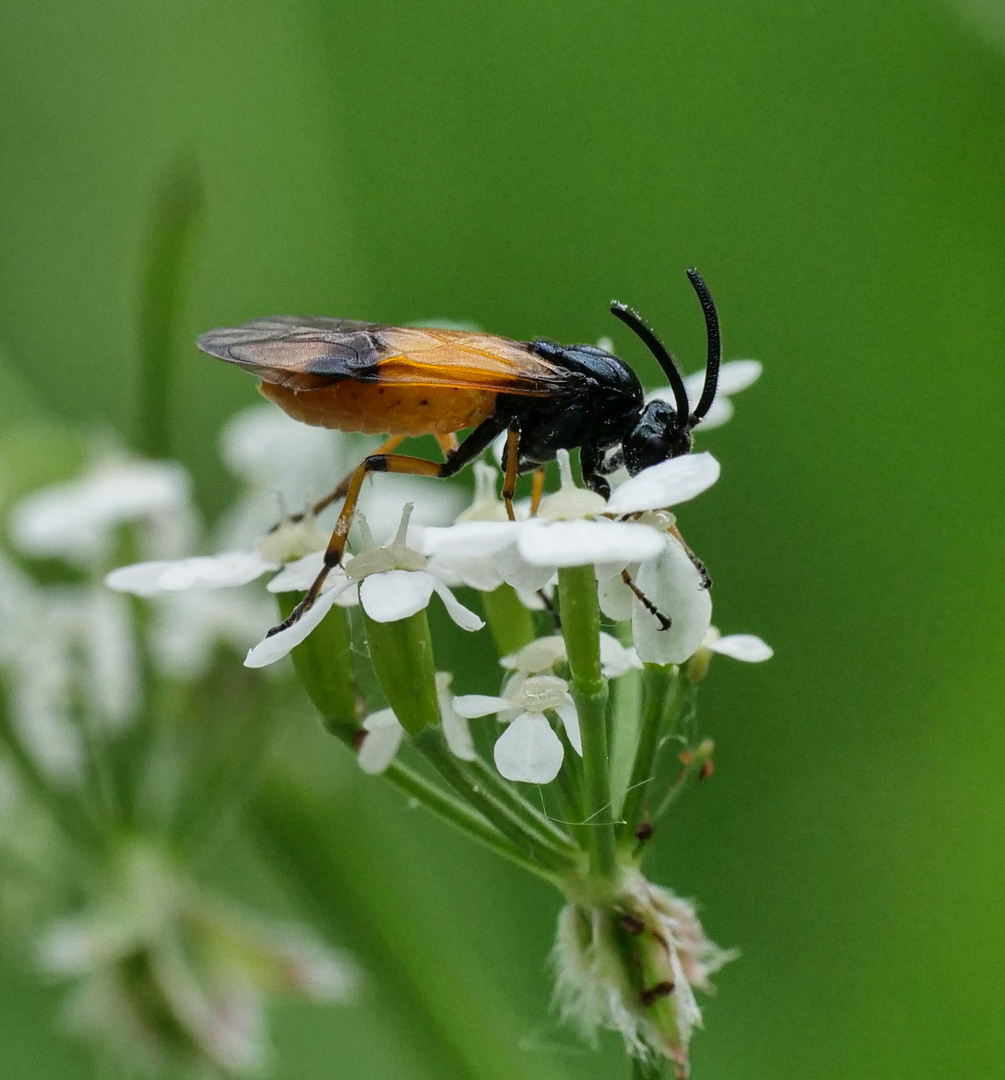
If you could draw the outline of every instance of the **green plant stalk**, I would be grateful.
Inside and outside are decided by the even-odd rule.
[[[495,644],[500,656],[506,656],[518,651],[535,639],[533,620],[530,612],[520,601],[515,591],[511,586],[504,584],[492,591],[480,593],[484,613]]]
[[[498,800],[494,793],[485,789],[459,759],[455,758],[446,746],[440,732],[428,728],[414,739],[416,746],[448,784],[452,787],[527,857],[541,868],[552,880],[573,870],[576,864],[574,848],[572,854],[566,849],[553,845],[529,830],[526,820],[519,816]]]
[[[563,632],[572,684],[572,693],[578,713],[583,746],[583,768],[587,821],[590,827],[592,873],[603,880],[612,881],[616,873],[616,849],[613,819],[607,729],[607,686],[601,672],[599,644],[600,617],[595,574],[592,566],[559,569],[559,596]]]
[[[554,883],[554,875],[510,841],[483,817],[470,809],[467,805],[405,765],[394,760],[383,775],[394,786],[451,825],[496,853],[519,865],[530,872]]]
[[[528,830],[544,842],[569,855],[579,855],[577,847],[564,832],[527,800],[490,766],[480,759],[465,763],[464,767],[478,784],[525,824]]]
[[[363,611],[364,625],[371,659],[378,681],[391,709],[406,732],[414,736],[427,727],[437,727],[440,721],[432,643],[425,609],[405,619],[386,623],[376,622]]]
[[[642,720],[633,768],[622,808],[623,823],[619,838],[623,844],[633,845],[635,830],[639,823],[643,806],[649,797],[662,733],[677,720],[685,699],[685,682],[676,666],[664,667],[647,663],[643,673],[643,699]]]
[[[203,201],[201,181],[193,163],[183,160],[174,166],[164,180],[156,197],[150,220],[139,299],[139,395],[136,440],[137,448],[148,457],[161,458],[171,455],[170,421],[174,333],[183,296],[183,285],[190,252]]]

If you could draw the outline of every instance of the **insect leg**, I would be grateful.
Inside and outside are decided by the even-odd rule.
[[[667,616],[663,615],[637,585],[632,578],[627,569],[622,571],[621,576],[623,581],[631,590],[640,602],[660,623],[660,630],[669,630],[673,621]]]
[[[449,456],[457,451],[459,447],[459,442],[456,433],[452,433],[445,435],[437,435],[435,437],[445,457]],[[381,450],[385,449],[382,446]]]
[[[346,497],[355,469],[343,478],[336,488],[323,498],[312,505],[309,513],[315,517],[332,504]],[[407,437],[403,435],[391,436],[374,451],[375,454],[383,454],[392,452]],[[292,514],[288,520],[295,522],[301,522],[305,516],[304,512]],[[272,531],[280,526],[276,525]]]
[[[509,520],[516,521],[513,506],[513,499],[515,492],[519,458],[519,452],[520,430],[511,426],[508,431],[507,437],[505,461],[505,474],[502,492]]]
[[[359,496],[366,476],[372,472],[410,473],[414,475],[441,476],[450,463],[438,464],[428,460],[409,456],[377,453],[367,457],[351,474],[343,506],[336,523],[324,555],[323,567],[301,601],[284,621],[269,631],[269,636],[293,625],[316,602],[329,572],[341,563]]]
[[[712,588],[712,580],[704,563],[693,551],[687,544],[676,525],[672,525],[668,531],[679,541],[687,555],[701,576],[702,580],[702,588],[706,590]]]
[[[531,505],[531,516],[533,517],[537,515],[543,492],[545,477],[545,469],[543,465],[540,465],[535,468],[533,476],[533,483]]]

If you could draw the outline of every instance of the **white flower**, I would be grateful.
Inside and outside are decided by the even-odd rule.
[[[96,587],[60,587],[41,589],[24,576],[0,573],[0,608],[5,620],[0,635],[0,666],[8,688],[10,717],[21,741],[43,771],[60,783],[69,784],[79,779],[84,760],[80,734],[83,709],[87,724],[108,731],[120,731],[136,714],[141,705],[142,688],[137,651],[128,606],[122,599]]]
[[[716,396],[709,410],[700,422],[700,430],[708,430],[721,426],[730,420],[735,409],[730,397],[749,387],[761,376],[763,368],[759,361],[750,359],[726,361],[720,366]],[[698,401],[703,389],[705,374],[703,370],[684,377],[684,384],[692,409]],[[646,395],[646,402],[659,399],[676,405],[671,388],[663,387]]]
[[[519,588],[540,589],[558,568],[592,564],[622,570],[626,565],[659,557],[665,544],[658,530],[643,521],[611,521],[605,514],[626,516],[688,500],[712,485],[719,475],[719,465],[710,454],[697,454],[670,460],[643,471],[612,495],[610,503],[597,494],[577,487],[573,481],[568,452],[561,449],[557,456],[562,479],[560,491],[541,500],[538,516],[515,522],[500,520],[465,520],[447,528],[428,528],[423,535],[423,552],[453,569],[467,560],[469,573],[473,559],[489,564],[500,579]],[[486,581],[491,581],[491,570],[486,568]]]
[[[502,666],[523,676],[539,674],[552,668],[559,663],[565,663],[567,659],[565,640],[560,634],[537,639],[514,654],[503,657],[499,662]],[[625,648],[616,638],[602,631],[600,637],[600,656],[603,677],[610,679],[616,678],[634,669],[638,670],[643,666],[634,648]]]
[[[80,479],[43,488],[20,500],[11,511],[9,526],[12,542],[24,553],[39,557],[59,557],[79,565],[92,566],[107,561],[113,550],[117,529],[126,522],[158,522],[188,513],[190,482],[187,472],[177,463],[115,459],[98,461]]]
[[[636,652],[642,662],[663,665],[685,662],[700,647],[711,624],[712,602],[701,573],[684,547],[665,527],[662,533],[662,549],[656,558],[628,569],[636,585],[661,615],[672,621],[666,630],[660,620],[638,598],[620,576],[620,569],[602,579],[598,590],[601,610],[616,622],[631,619]]]
[[[495,744],[494,759],[501,775],[510,780],[541,784],[548,783],[557,776],[564,757],[564,748],[545,714],[552,711],[560,718],[570,743],[578,754],[583,754],[577,713],[565,681],[551,675],[538,675],[526,679],[518,675],[509,681],[502,697],[483,695],[463,695],[454,699],[453,706],[459,716],[472,718],[495,714],[509,725]]]
[[[257,551],[222,552],[212,556],[194,556],[178,560],[145,562],[118,568],[106,575],[105,582],[110,589],[148,598],[163,593],[200,589],[215,589],[236,587],[249,583],[267,572],[279,569],[280,564],[263,558]]]
[[[360,604],[368,616],[376,622],[392,622],[407,618],[426,608],[434,593],[439,596],[452,620],[463,629],[474,632],[484,626],[483,620],[461,604],[442,580],[427,568],[425,556],[407,546],[406,540],[412,504],[405,504],[395,540],[387,547],[377,547],[361,512],[356,515],[357,528],[362,537],[363,549],[345,562],[345,577],[321,594],[310,609],[293,625],[266,638],[249,651],[245,664],[250,667],[266,666],[285,656],[317,626],[342,594],[358,583]]]
[[[362,722],[362,729],[365,734],[359,747],[357,756],[360,767],[368,774],[379,774],[386,770],[396,755],[404,736],[404,729],[397,719],[392,709],[388,708],[368,715]],[[452,674],[439,671],[436,675],[437,698],[444,736],[451,752],[461,760],[474,761],[477,756],[466,719],[456,712],[450,689]]]

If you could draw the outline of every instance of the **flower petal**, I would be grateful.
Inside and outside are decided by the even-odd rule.
[[[267,561],[255,551],[243,552],[223,552],[213,556],[198,556],[180,560],[139,563],[113,570],[105,577],[105,582],[112,590],[147,597],[166,592],[178,592],[192,589],[233,587],[249,583],[268,571],[277,569],[277,564]]]
[[[288,628],[266,637],[249,651],[245,660],[245,666],[253,668],[264,667],[284,657],[296,646],[303,642],[313,629],[317,627],[334,604],[338,596],[349,587],[350,582],[346,582],[322,594],[310,609],[296,622]]]
[[[555,568],[550,565],[533,565],[522,558],[514,543],[500,550],[495,556],[496,566],[503,581],[515,589],[531,593],[544,589],[555,573]]]
[[[392,762],[400,746],[404,734],[404,730],[391,709],[384,709],[370,715],[363,721],[362,728],[366,732],[357,754],[357,759],[361,769],[368,774],[376,775],[384,772]]]
[[[627,648],[611,635],[601,631],[600,638],[600,656],[602,668],[602,673],[607,679],[617,678],[633,669],[639,670],[643,667],[634,648]]]
[[[676,457],[647,468],[620,486],[611,496],[608,502],[608,512],[616,514],[632,513],[666,508],[693,498],[713,485],[720,475],[719,462],[709,453],[703,452]]]
[[[424,529],[421,538],[421,552],[426,555],[485,555],[494,553],[511,544],[518,526],[516,522],[469,521],[442,528],[431,527]]]
[[[736,634],[718,638],[711,646],[712,651],[744,662],[756,663],[765,661],[773,657],[773,649],[756,635]]]
[[[582,757],[583,751],[578,715],[574,704],[570,702],[559,706],[555,710],[561,721],[571,745],[578,755]]]
[[[634,595],[619,573],[612,576],[601,578],[598,583],[598,597],[601,610],[606,616],[616,622],[626,621],[632,618],[635,600]],[[628,567],[630,574],[634,568]]]
[[[702,577],[680,543],[668,535],[664,555],[640,566],[635,582],[661,613],[673,621],[668,630],[661,629],[659,621],[636,600],[633,611],[633,636],[639,658],[644,662],[664,665],[684,662],[700,647],[711,624],[712,603],[707,589],[702,588]]]
[[[549,723],[541,714],[523,713],[512,722],[495,743],[493,755],[497,768],[502,776],[509,780],[539,784],[548,783],[556,777],[560,769],[564,755],[562,744]]]
[[[717,392],[728,396],[733,395],[747,388],[759,379],[763,371],[763,366],[760,361],[753,359],[742,359],[724,362],[720,367],[717,385]]]
[[[380,623],[394,622],[407,618],[426,608],[436,585],[436,579],[424,571],[391,570],[367,576],[360,584],[360,602],[369,617]]]
[[[549,523],[531,520],[521,524],[517,539],[517,547],[522,558],[533,565],[552,567],[582,566],[600,562],[625,565],[630,562],[654,558],[662,549],[662,539],[658,531],[647,525],[626,522],[596,521],[560,521]]]
[[[449,693],[438,694],[443,733],[449,749],[457,757],[462,760],[471,761],[476,760],[477,755],[467,720],[456,711]]]
[[[722,426],[732,419],[735,409],[731,399],[720,394],[715,399],[707,412],[700,422],[701,431],[711,430]]]
[[[267,590],[272,593],[295,592],[306,592],[323,568],[324,562],[324,551],[315,551],[287,564],[267,583]],[[331,574],[340,574],[344,580],[344,570],[338,566]]]
[[[482,629],[486,623],[479,616],[460,603],[445,584],[434,578],[433,588],[443,603],[449,615],[456,625],[465,630],[471,632]]]
[[[476,694],[472,695],[461,695],[453,698],[453,707],[460,717],[475,718],[497,713],[510,708],[512,703],[506,698],[485,695]]]

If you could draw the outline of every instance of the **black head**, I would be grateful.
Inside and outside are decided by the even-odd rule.
[[[692,431],[707,413],[715,397],[721,358],[721,342],[718,318],[712,297],[697,270],[689,268],[687,275],[700,301],[705,319],[708,345],[704,384],[698,404],[691,410],[682,376],[672,355],[638,314],[623,304],[613,303],[611,312],[634,331],[652,352],[667,376],[674,396],[674,404],[657,400],[646,405],[634,426],[622,441],[626,469],[632,475],[662,461],[689,453],[692,446]]]

